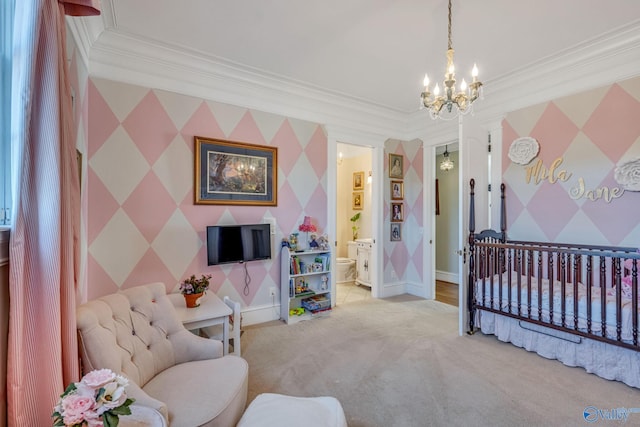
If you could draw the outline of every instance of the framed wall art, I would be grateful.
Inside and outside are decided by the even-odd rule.
[[[391,199],[394,200],[403,200],[404,196],[403,183],[403,181],[392,180],[390,181],[391,195]]]
[[[389,177],[392,178],[403,179],[403,157],[404,156],[390,153],[389,156]]]
[[[256,205],[277,206],[277,147],[271,147],[195,136],[195,161],[194,204],[242,205]]]
[[[390,240],[393,241],[400,241],[402,240],[401,231],[401,224],[399,223],[391,223],[390,226]]]
[[[403,204],[401,203],[391,203],[391,222],[402,222],[403,220]]]
[[[362,210],[364,201],[363,198],[364,196],[364,192],[360,191],[356,192],[352,192],[352,209],[355,210]]]
[[[365,172],[362,171],[358,172],[354,172],[353,175],[353,190],[364,190],[364,173]]]

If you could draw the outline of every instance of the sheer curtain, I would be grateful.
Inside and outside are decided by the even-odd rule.
[[[65,15],[99,15],[98,0],[21,0],[16,2],[13,51],[12,134],[13,228],[11,233],[9,279],[10,309],[7,374],[8,422],[10,426],[49,426],[54,405],[68,383],[79,378],[75,316],[78,257],[79,215],[79,184],[75,153],[75,139],[69,82],[67,76]]]

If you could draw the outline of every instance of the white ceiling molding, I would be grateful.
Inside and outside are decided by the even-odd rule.
[[[403,140],[450,140],[457,130],[457,120],[450,122],[432,121],[425,110],[409,114],[364,100],[267,73],[215,57],[203,57],[202,53],[164,45],[116,30],[116,20],[110,0],[105,0],[102,19],[74,18],[69,25],[91,76],[155,88],[314,122],[338,129],[350,129],[357,134],[383,135]],[[626,79],[640,74],[640,19],[630,24],[550,56],[498,78],[484,82],[484,98],[474,104],[474,114],[479,121],[486,122],[518,109]]]
[[[171,91],[215,101],[222,102],[324,124],[333,123],[376,133],[394,133],[403,132],[407,125],[408,118],[405,114],[361,100],[255,70],[215,58],[205,58],[199,53],[160,45],[153,41],[140,39],[121,32],[107,30],[100,37],[98,42],[93,45],[90,58],[91,65],[90,74],[97,77]]]

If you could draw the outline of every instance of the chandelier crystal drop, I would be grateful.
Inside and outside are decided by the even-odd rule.
[[[450,159],[448,149],[447,151],[447,146],[445,146],[445,151],[443,155],[443,160],[440,165],[440,169],[444,171],[448,171],[454,168],[454,162]]]
[[[458,91],[456,87],[455,68],[453,61],[454,51],[452,47],[451,29],[452,23],[451,0],[448,1],[448,36],[447,65],[444,79],[442,89],[445,93],[441,94],[439,85],[436,83],[432,93],[430,87],[430,82],[427,74],[425,74],[424,83],[424,90],[421,94],[421,100],[420,109],[427,108],[432,119],[443,118],[447,117],[451,118],[468,113],[473,102],[481,96],[482,92],[482,84],[478,79],[478,69],[475,63],[472,72],[472,82],[468,86],[463,78]],[[443,108],[447,114],[442,114]]]

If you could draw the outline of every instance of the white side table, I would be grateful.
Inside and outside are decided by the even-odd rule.
[[[223,355],[229,354],[229,317],[232,313],[231,308],[225,304],[214,292],[209,292],[200,299],[200,306],[193,308],[187,308],[182,294],[178,293],[173,293],[168,295],[177,312],[178,317],[182,322],[186,329],[193,330],[220,324],[223,324]]]

